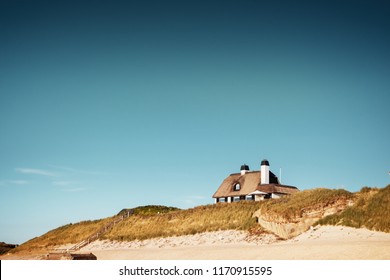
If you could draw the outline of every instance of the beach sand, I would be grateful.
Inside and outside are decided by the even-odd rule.
[[[98,260],[390,260],[390,233],[386,233],[338,226],[317,226],[290,240],[281,240],[270,234],[266,234],[258,236],[250,236],[246,231],[236,231],[232,230],[204,233],[186,236],[153,239],[142,241],[123,242],[109,241],[96,241],[81,249],[78,253],[92,253],[97,256]],[[46,254],[35,252],[2,255],[0,259],[4,260],[31,259],[44,259]],[[62,247],[63,249],[73,247],[72,243]]]
[[[233,260],[255,260],[259,259],[278,260],[390,260],[390,233],[377,232],[368,230],[337,226],[318,226],[292,239],[283,241],[279,240],[274,235],[265,235],[256,238],[248,236],[246,232],[238,231],[223,231],[186,236],[154,239],[141,242],[140,241],[128,242],[96,241],[83,248],[80,252],[87,253],[91,252],[96,255],[99,260],[122,260],[126,259],[143,260]]]

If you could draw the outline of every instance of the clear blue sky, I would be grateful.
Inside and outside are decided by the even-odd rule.
[[[283,183],[306,189],[317,187],[342,188],[355,192],[364,186],[383,187],[390,183],[390,113],[390,4],[386,1],[75,1],[20,1],[0,2],[0,241],[20,243],[64,224],[114,215],[122,209],[141,205],[156,204],[185,208],[212,203],[211,197],[224,178],[245,163],[253,170],[258,170],[262,159],[267,158],[275,175],[282,168]]]

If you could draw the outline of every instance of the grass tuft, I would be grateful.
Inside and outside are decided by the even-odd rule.
[[[297,219],[302,217],[303,213],[313,211],[324,208],[331,205],[353,199],[354,195],[346,190],[340,189],[335,190],[322,188],[318,188],[316,189],[306,190],[292,194],[292,195],[283,197],[279,199],[273,199],[265,201],[259,207],[262,215],[266,215],[275,221],[286,222],[293,222]]]
[[[387,232],[390,232],[390,184],[388,186],[382,189],[364,187],[360,192],[356,194],[357,200],[353,206],[349,207],[340,213],[326,217],[317,222],[317,224],[324,225],[341,225],[358,228],[363,227],[372,230]]]

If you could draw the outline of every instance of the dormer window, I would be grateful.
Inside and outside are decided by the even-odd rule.
[[[239,191],[241,188],[240,184],[238,183],[236,183],[233,188],[234,191]]]

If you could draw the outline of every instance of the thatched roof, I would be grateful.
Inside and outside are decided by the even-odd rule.
[[[290,194],[299,190],[295,187],[291,186],[280,185],[277,177],[270,171],[269,178],[270,184],[262,185],[260,181],[261,175],[261,171],[250,171],[243,175],[236,173],[232,174],[225,179],[220,186],[213,196],[213,198],[229,197],[238,196],[245,196],[256,191],[271,193]],[[234,190],[234,186],[238,183],[240,186],[240,190]]]
[[[298,191],[297,187],[284,185],[274,184],[266,184],[264,185],[258,185],[257,189],[255,190],[267,193],[288,194],[291,194]]]

